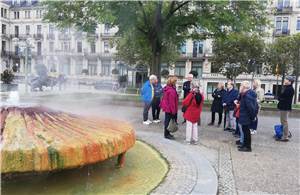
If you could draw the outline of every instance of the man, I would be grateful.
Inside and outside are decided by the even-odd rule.
[[[261,88],[261,81],[257,79],[256,78],[253,82],[253,89],[255,92],[257,96],[257,102],[259,106],[259,108],[261,108],[261,104],[264,100],[264,90],[265,89]],[[251,126],[251,129],[250,130],[252,135],[256,134],[257,130],[258,122],[258,117]]]
[[[186,80],[183,84],[184,97],[185,99],[191,90],[191,82],[193,79],[193,74],[188,74],[187,78],[187,82]]]
[[[154,89],[153,85],[157,79],[158,78],[154,75],[150,75],[149,80],[145,82],[142,88],[141,93],[142,99],[144,103],[143,118],[143,123],[144,125],[148,125],[152,123],[153,122],[148,119],[148,113],[151,106],[152,101],[154,96]]]
[[[154,89],[154,96],[152,102],[152,112],[153,122],[155,123],[159,123],[161,122],[159,118],[160,114],[160,106],[161,98],[163,93],[163,89],[161,85],[158,81],[158,79],[156,79],[153,85]]]
[[[235,88],[234,90],[233,82],[232,80],[228,80],[227,85],[227,89],[222,100],[223,105],[225,112],[225,116],[226,120],[224,122],[224,131],[235,131],[236,125],[236,123],[234,115],[234,109],[235,105],[234,102],[238,97],[238,92]]]
[[[294,79],[292,76],[288,76],[284,81],[284,89],[282,93],[280,94],[278,98],[279,102],[277,106],[280,111],[280,119],[281,123],[283,126],[283,137],[280,139],[275,139],[278,141],[282,141],[286,142],[289,141],[288,135],[289,133],[287,118],[288,120],[288,114],[292,109],[292,102],[294,94],[294,89],[292,85],[293,85]]]
[[[240,107],[239,120],[239,124],[241,124],[244,137],[243,145],[242,145],[237,148],[239,148],[238,150],[242,152],[250,152],[252,151],[251,146],[251,139],[250,126],[256,119],[258,110],[258,106],[256,93],[252,90],[250,88],[250,84],[248,81],[244,81],[241,83],[240,92]]]

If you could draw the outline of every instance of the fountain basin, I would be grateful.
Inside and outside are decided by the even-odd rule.
[[[1,174],[24,172],[30,172],[49,171],[73,168],[102,161],[117,155],[122,155],[135,144],[135,134],[132,126],[126,123],[113,120],[100,118],[86,117],[49,109],[41,106],[24,106],[20,107],[12,106],[1,106]]]

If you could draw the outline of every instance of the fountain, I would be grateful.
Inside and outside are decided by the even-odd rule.
[[[135,144],[135,136],[133,128],[128,124],[112,120],[99,118],[85,117],[50,109],[45,107],[27,104],[19,104],[15,105],[13,101],[7,101],[7,103],[1,105],[1,113],[0,117],[1,123],[1,175],[9,174],[33,172],[50,171],[73,168],[95,163],[118,155],[118,165],[123,167],[125,158],[125,152]]]

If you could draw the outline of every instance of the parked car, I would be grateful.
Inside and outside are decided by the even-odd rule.
[[[264,102],[269,103],[269,102],[276,103],[276,101],[277,101],[275,97],[272,93],[268,91],[268,92],[264,94]]]
[[[94,84],[94,88],[98,90],[108,90],[117,91],[119,88],[119,83],[117,82],[111,81],[107,81],[103,80],[105,81],[98,81]]]

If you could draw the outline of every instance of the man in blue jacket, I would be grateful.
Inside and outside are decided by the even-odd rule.
[[[251,144],[251,137],[250,126],[257,118],[258,109],[257,96],[255,92],[251,89],[250,88],[250,82],[248,81],[244,81],[241,83],[240,92],[240,97],[241,95],[240,104],[240,111],[239,122],[242,126],[242,130],[244,135],[244,140],[243,145],[239,146],[239,151],[246,152],[250,152],[252,151]]]
[[[158,78],[154,75],[150,75],[149,80],[145,82],[142,88],[141,92],[141,96],[144,103],[143,118],[143,123],[144,125],[148,125],[152,123],[153,122],[148,119],[148,114],[149,110],[151,107],[152,102],[154,95],[154,89],[153,85],[157,79]]]
[[[234,101],[237,100],[238,96],[238,90],[234,89],[233,82],[234,81],[229,80],[227,83],[227,89],[223,97],[222,101],[225,112],[226,121],[224,121],[225,125],[223,126],[225,127],[224,130],[227,131],[234,131],[236,126],[236,123],[234,115],[234,108],[235,106]]]

